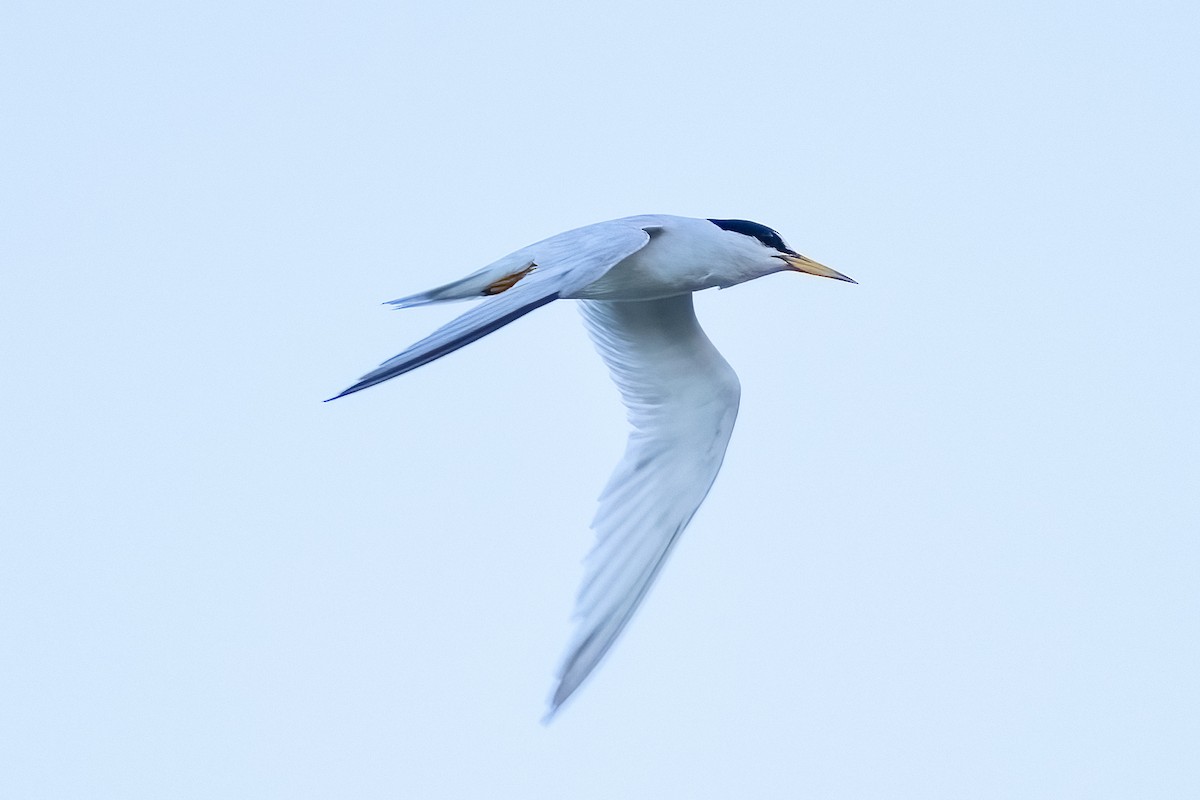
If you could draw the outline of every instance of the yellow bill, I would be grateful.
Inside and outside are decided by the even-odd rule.
[[[807,257],[799,254],[777,256],[783,260],[793,269],[797,271],[817,276],[831,278],[852,283],[858,283],[851,278],[838,272]]]

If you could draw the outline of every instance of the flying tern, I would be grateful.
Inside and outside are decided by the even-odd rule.
[[[706,496],[720,469],[738,410],[741,386],[735,373],[701,329],[693,309],[692,292],[714,287],[724,288],[778,272],[795,271],[855,283],[852,279],[789,248],[777,232],[756,222],[732,219],[701,219],[662,215],[641,215],[594,224],[565,232],[521,249],[457,281],[389,302],[396,308],[463,300],[482,302],[370,372],[331,400],[366,389],[444,356],[553,301],[578,299],[586,329],[618,388],[632,428],[624,454],[602,494],[592,526],[597,540],[586,560],[585,578],[575,606],[576,631],[559,669],[547,717],[552,716],[597,666],[637,609],[679,537]]]

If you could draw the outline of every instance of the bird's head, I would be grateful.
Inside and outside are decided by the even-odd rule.
[[[708,221],[725,231],[745,237],[745,245],[752,249],[755,259],[777,259],[783,264],[770,271],[792,270],[854,283],[853,279],[796,252],[787,246],[778,232],[761,224],[745,220],[729,219],[709,219]]]

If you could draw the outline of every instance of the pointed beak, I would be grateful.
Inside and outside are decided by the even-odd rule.
[[[776,256],[786,262],[791,269],[817,276],[831,278],[857,284],[853,279],[800,254]]]

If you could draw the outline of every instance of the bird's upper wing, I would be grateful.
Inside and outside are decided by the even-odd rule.
[[[562,233],[509,255],[496,264],[511,265],[511,272],[521,276],[507,289],[490,297],[365,375],[356,383],[331,399],[336,399],[372,386],[431,362],[485,336],[543,305],[573,293],[593,282],[622,260],[645,246],[655,225],[627,220],[614,220]],[[435,302],[441,298],[425,298],[419,302]],[[452,294],[444,299],[460,299]]]
[[[586,326],[619,389],[633,427],[625,453],[601,496],[593,527],[598,539],[586,562],[586,576],[576,603],[577,632],[560,668],[558,684],[550,702],[552,715],[597,665],[639,605],[675,543],[708,492],[720,468],[737,414],[741,388],[735,373],[705,335],[694,314],[691,294],[657,300],[628,302],[580,301]]]

